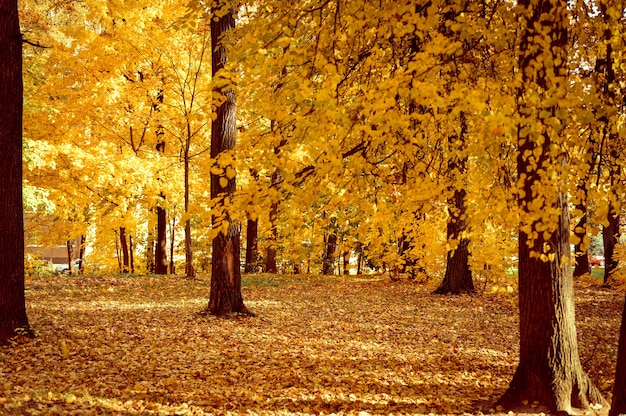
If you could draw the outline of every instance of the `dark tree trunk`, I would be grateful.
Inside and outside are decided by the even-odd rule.
[[[246,235],[246,256],[245,273],[254,273],[257,271],[258,253],[258,219],[253,220],[248,218],[247,222]]]
[[[561,411],[572,412],[572,407],[587,408],[592,404],[604,403],[604,399],[585,373],[580,362],[577,344],[573,296],[574,292],[570,261],[571,257],[569,241],[567,202],[565,195],[561,194],[557,203],[561,213],[559,227],[549,239],[537,238],[528,247],[528,236],[523,232],[519,232],[519,298],[520,320],[520,362],[509,388],[499,402],[507,409],[514,408],[528,402],[547,406],[552,411]],[[545,261],[532,255],[531,252],[542,253],[546,244],[555,248],[553,261]],[[530,193],[530,186],[527,181],[525,187]]]
[[[611,285],[611,278],[618,265],[618,261],[614,254],[620,233],[620,216],[615,212],[615,208],[613,204],[610,203],[608,215],[607,214],[608,225],[604,226],[602,231],[604,250],[605,265],[604,274],[604,285]]]
[[[185,252],[186,264],[185,271],[186,277],[192,278],[195,277],[195,269],[193,263],[193,254],[191,232],[191,224],[189,218],[185,222]]]
[[[21,329],[30,332],[25,306],[24,259],[24,234],[22,192],[22,117],[23,99],[21,34],[19,24],[17,1],[3,0],[0,3],[0,48],[2,55],[0,62],[0,179],[2,183],[2,192],[0,192],[0,211],[4,217],[0,231],[0,295],[0,344],[4,343]]]
[[[149,221],[146,253],[146,268],[149,274],[155,274],[155,245],[154,234],[152,225]]]
[[[155,253],[155,266],[154,264],[155,274],[167,274],[167,238],[166,234],[167,220],[166,210],[164,208],[157,206],[157,233]],[[160,125],[159,125],[156,132],[157,140],[156,149],[158,153],[163,154],[165,153],[166,145],[164,138],[164,128]],[[154,111],[159,112],[160,110],[160,105],[162,105],[164,101],[164,93],[162,89],[158,93],[156,101],[153,105]],[[162,192],[159,198],[164,202],[165,200],[165,196]],[[161,180],[160,176],[157,180]]]
[[[129,263],[130,265],[129,257],[129,253],[128,244],[126,236],[126,231],[125,227],[120,227],[119,232],[120,243],[121,245],[122,262],[121,264],[122,266],[120,270],[123,273],[129,273]]]
[[[155,274],[161,274],[159,275],[167,274],[168,269],[167,262],[167,242],[166,227],[167,225],[166,212],[165,208],[157,207],[157,234],[155,256]]]
[[[188,217],[185,222],[185,271],[186,277],[192,278],[195,277],[195,270],[193,264],[193,252],[191,230],[191,221]],[[184,161],[184,186],[185,190],[184,195],[184,207],[186,216],[189,212],[190,197],[189,172],[189,150],[191,142],[191,127],[189,123],[187,123],[187,140],[185,148]]]
[[[72,240],[67,240],[66,243],[67,254],[68,266],[68,275],[72,275],[73,273],[73,247]]]
[[[134,242],[132,236],[133,235],[129,235],[129,247],[130,267],[130,271],[133,275],[135,273],[134,260]]]
[[[469,266],[469,239],[464,237],[462,234],[466,229],[465,216],[466,207],[464,202],[466,193],[464,189],[454,191],[454,197],[449,201],[450,215],[447,226],[447,231],[448,241],[454,242],[458,242],[456,248],[447,254],[446,270],[444,278],[439,286],[434,293],[439,294],[450,294],[457,295],[463,293],[471,293],[475,291],[471,270]]]
[[[520,329],[520,360],[510,386],[499,402],[507,410],[530,403],[546,406],[551,412],[574,412],[573,408],[588,408],[592,404],[606,404],[600,393],[583,370],[578,351],[575,324],[568,207],[567,197],[558,178],[545,172],[557,172],[565,167],[565,155],[554,153],[554,147],[559,148],[558,138],[560,133],[548,119],[556,116],[556,107],[544,107],[546,101],[556,102],[559,94],[567,89],[564,85],[567,59],[567,3],[554,0],[521,0],[519,19],[523,28],[520,44],[519,69],[523,81],[518,92],[519,109],[517,172],[522,186],[518,196],[520,218],[518,258]],[[549,221],[555,228],[548,236],[543,221]],[[547,212],[558,212],[558,218],[548,217]],[[549,68],[542,67],[548,62],[555,64]]]
[[[84,274],[84,265],[85,255],[86,239],[85,235],[81,235],[80,237],[79,256],[79,267],[78,272],[80,275]]]
[[[343,257],[343,274],[345,275],[349,275],[349,269],[350,271],[349,263],[351,251],[344,251],[343,254],[342,259]]]
[[[337,246],[337,234],[333,231],[328,234],[326,239],[326,246],[323,259],[322,275],[329,275],[333,274],[334,257]]]
[[[170,258],[169,265],[169,273],[172,274],[176,274],[174,259],[175,234],[175,217],[176,216],[172,215],[172,219],[170,225],[170,244],[169,249],[170,253],[169,260]]]
[[[622,414],[626,414],[626,303],[625,301],[620,329],[615,382],[613,390],[613,396],[609,416],[617,416]]]
[[[591,269],[589,259],[587,238],[587,222],[586,205],[581,204],[576,206],[579,209],[583,209],[584,214],[583,215],[575,227],[574,234],[577,238],[577,242],[574,247],[575,251],[575,268],[573,274],[574,277],[579,277],[589,273]]]
[[[228,221],[227,232],[222,231],[213,239],[212,248],[212,269],[210,295],[208,311],[211,315],[222,316],[234,313],[252,314],[244,304],[241,291],[240,244],[240,227],[226,212],[222,219],[213,216],[213,227],[222,228],[222,221]],[[223,103],[216,108],[216,117],[212,120],[211,141],[211,156],[213,160],[217,160],[221,153],[234,149],[236,141],[236,99],[234,89],[225,86],[220,92],[225,99]],[[212,71],[213,79],[219,77],[219,72],[223,70],[227,60],[226,50],[221,44],[221,39],[224,34],[235,27],[234,11],[228,8],[227,13],[215,12],[211,20]],[[226,201],[234,196],[236,188],[235,177],[229,178],[219,175],[211,174],[211,199],[221,201],[222,208],[226,206]],[[226,3],[222,3],[221,8],[229,7]]]
[[[456,244],[456,248],[447,253],[446,271],[443,280],[434,293],[439,294],[451,294],[470,293],[475,291],[471,270],[469,266],[469,240],[464,234],[467,229],[466,217],[467,213],[465,201],[466,193],[465,189],[454,187],[452,197],[448,199],[449,218],[447,224],[447,240],[452,245]],[[452,183],[460,181],[466,173],[467,157],[452,156],[449,162],[449,171]],[[466,137],[467,127],[465,115],[461,112],[460,119],[460,134],[449,135],[449,143],[451,150],[462,151]],[[460,143],[460,148],[455,149],[457,143]]]

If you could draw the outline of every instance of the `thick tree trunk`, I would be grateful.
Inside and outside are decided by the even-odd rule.
[[[254,220],[249,219],[247,220],[246,235],[246,256],[245,273],[255,273],[257,269],[258,255],[258,219]]]
[[[436,294],[450,294],[457,295],[463,293],[473,293],[475,289],[473,282],[471,271],[468,266],[469,253],[468,249],[469,239],[462,238],[455,249],[447,253],[446,273],[441,283],[434,292]]]
[[[464,234],[467,229],[467,211],[465,202],[466,190],[455,186],[452,191],[452,197],[448,199],[449,218],[447,224],[447,241],[452,245],[457,245],[454,249],[447,253],[446,271],[443,280],[434,293],[439,294],[450,294],[457,295],[461,293],[470,293],[475,291],[471,270],[469,264],[469,240]],[[448,141],[452,154],[448,165],[451,183],[462,181],[467,169],[467,158],[454,154],[463,150],[467,128],[465,113],[460,113],[460,134],[450,134]]]
[[[19,25],[17,1],[3,0],[0,3],[0,48],[2,55],[0,62],[0,181],[2,181],[2,192],[0,192],[0,211],[4,219],[0,230],[0,291],[0,344],[4,343],[21,329],[30,333],[25,305],[24,262],[24,234],[22,192],[22,110],[23,106],[22,61],[22,39]]]
[[[626,414],[626,302],[623,310],[620,330],[617,361],[615,382],[613,390],[613,396],[609,416],[617,416],[622,414]]]
[[[466,193],[464,189],[454,190],[454,197],[449,201],[450,211],[450,217],[448,221],[447,228],[448,241],[454,242],[458,242],[456,248],[447,254],[446,270],[444,278],[439,286],[434,292],[436,294],[450,294],[457,295],[463,293],[471,293],[475,291],[471,270],[469,266],[469,239],[464,237],[462,233],[466,230],[465,214],[466,208],[464,200]]]
[[[499,403],[509,410],[530,403],[546,406],[551,412],[573,412],[575,408],[588,408],[593,404],[606,404],[600,393],[583,370],[580,360],[577,343],[574,310],[574,291],[571,260],[568,201],[559,175],[566,170],[564,152],[554,152],[560,148],[560,132],[553,121],[557,116],[557,108],[545,104],[558,101],[567,89],[564,85],[567,68],[567,27],[569,20],[566,3],[555,0],[520,0],[519,19],[523,28],[520,44],[519,71],[522,75],[522,81],[518,94],[519,108],[517,171],[520,185],[518,199],[520,215],[518,259],[520,328],[520,361],[510,385]]]
[[[537,402],[548,407],[552,411],[563,411],[571,413],[573,407],[588,408],[591,404],[604,403],[602,396],[582,369],[577,346],[573,296],[574,292],[570,261],[571,257],[569,239],[567,198],[561,193],[558,204],[561,214],[558,228],[549,239],[544,239],[540,236],[530,243],[526,233],[519,231],[519,298],[520,320],[520,362],[509,388],[499,402],[508,409],[527,403]],[[542,253],[546,245],[554,248],[552,261],[545,261],[532,253]],[[530,185],[525,186],[530,192]]]
[[[129,258],[130,260],[129,253],[128,244],[126,236],[126,230],[124,227],[120,227],[119,231],[119,235],[121,247],[122,260],[121,265],[121,270],[120,268],[121,273],[129,273],[130,268],[129,267],[130,263]]]
[[[166,209],[157,206],[157,234],[155,256],[155,274],[167,274],[168,267],[167,264],[167,243],[166,228],[167,224],[166,215]]]
[[[618,261],[614,254],[615,254],[615,246],[617,245],[620,232],[620,216],[615,211],[615,205],[610,204],[608,215],[607,214],[608,225],[603,227],[602,233],[603,239],[605,264],[604,273],[604,285],[611,285],[611,277],[618,265]]]
[[[333,274],[333,269],[335,252],[337,248],[337,235],[333,230],[326,236],[326,245],[323,260],[322,275],[329,275]]]
[[[212,248],[212,269],[210,295],[208,311],[212,315],[221,316],[233,313],[251,314],[244,304],[241,291],[240,244],[240,226],[226,213],[225,218],[219,220],[213,216],[213,226],[218,229],[223,225],[217,221],[228,221],[227,232],[222,231],[213,239]],[[222,152],[229,151],[235,147],[236,139],[236,103],[235,92],[230,87],[220,90],[225,99],[216,109],[216,118],[212,121],[211,142],[211,156],[213,160],[217,160]],[[221,44],[221,39],[224,33],[235,28],[234,10],[230,9],[224,14],[216,10],[211,20],[212,66],[212,74],[214,79],[219,76],[219,71],[223,70],[227,60],[226,50]],[[233,197],[236,189],[235,177],[229,178],[219,175],[211,174],[211,199],[221,200],[224,207],[226,200]],[[222,3],[222,8],[231,6]]]

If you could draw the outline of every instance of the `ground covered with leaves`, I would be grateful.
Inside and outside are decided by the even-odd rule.
[[[332,414],[462,414],[499,413],[494,404],[506,388],[516,367],[518,339],[516,297],[509,294],[450,297],[430,295],[431,288],[404,281],[392,282],[385,278],[268,276],[245,277],[244,300],[258,317],[221,319],[200,314],[208,302],[210,280],[175,277],[61,277],[27,280],[28,315],[38,337],[0,348],[0,414]],[[580,283],[576,291],[579,344],[584,367],[608,398],[611,392],[623,295],[613,290]]]

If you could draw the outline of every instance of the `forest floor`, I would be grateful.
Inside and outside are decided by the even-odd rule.
[[[0,414],[273,414],[487,414],[500,412],[494,404],[511,380],[518,358],[518,321],[515,294],[460,296],[453,297],[430,295],[431,287],[383,277],[244,276],[244,302],[258,317],[221,319],[200,314],[209,301],[209,278],[171,277],[63,277],[27,279],[27,300],[29,319],[38,337],[0,348]],[[579,346],[583,366],[609,400],[613,381],[623,294],[588,283],[577,283],[577,311]]]

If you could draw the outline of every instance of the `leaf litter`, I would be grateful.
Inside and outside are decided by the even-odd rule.
[[[27,302],[30,321],[37,333],[37,338],[0,348],[0,414],[94,414],[257,414],[280,415],[303,414],[496,414],[495,402],[507,387],[517,364],[518,328],[516,297],[484,294],[451,297],[431,295],[431,288],[404,281],[328,277],[271,277],[272,284],[264,285],[268,276],[251,277],[243,291],[246,304],[258,317],[221,319],[200,314],[209,300],[209,278],[189,279],[181,277],[87,277],[27,279]],[[577,285],[577,312],[579,347],[585,370],[608,398],[612,388],[623,297],[619,292],[587,284]]]

